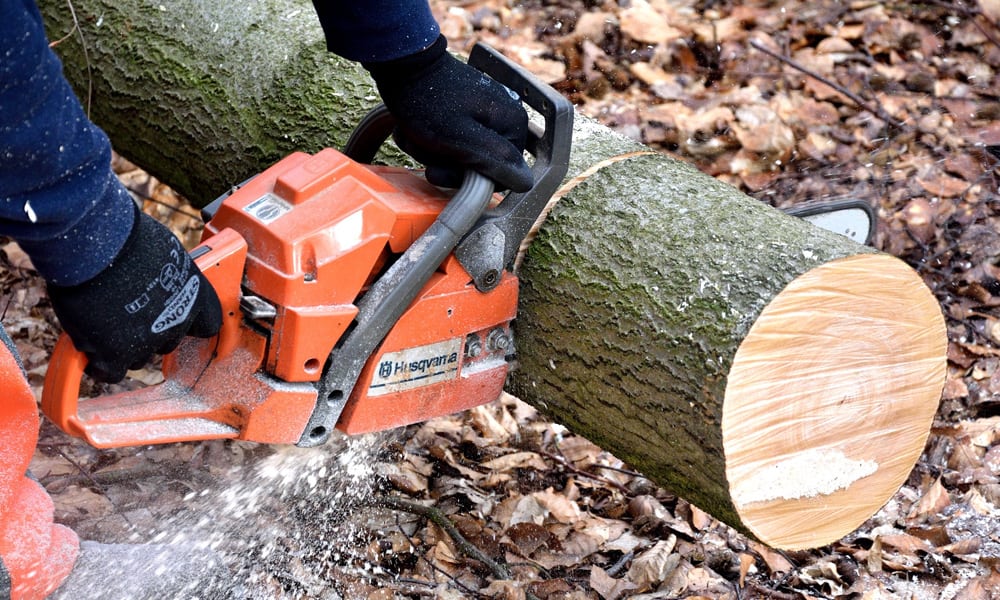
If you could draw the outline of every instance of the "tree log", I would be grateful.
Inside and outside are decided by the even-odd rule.
[[[940,307],[917,275],[902,262],[780,213],[678,161],[651,151],[583,117],[577,119],[570,174],[521,264],[522,296],[516,328],[519,364],[508,387],[514,393],[730,525],[778,548],[812,548],[839,539],[865,521],[896,492],[922,451],[944,382],[946,339]],[[212,0],[181,0],[161,4],[118,0],[73,0],[80,29],[76,32],[62,0],[42,1],[52,39],[67,38],[57,45],[69,76],[119,150],[200,205],[291,151],[342,145],[358,118],[377,101],[372,84],[358,67],[326,53],[310,4],[297,0],[268,0],[239,6]]]

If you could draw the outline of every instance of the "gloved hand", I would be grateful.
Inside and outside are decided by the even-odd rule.
[[[418,53],[392,61],[362,64],[374,78],[382,99],[397,123],[394,138],[398,146],[426,166],[426,179],[437,185],[456,187],[461,183],[464,168],[472,169],[491,179],[501,187],[518,192],[528,191],[533,183],[531,171],[523,157],[528,129],[527,113],[513,92],[472,67],[458,60],[448,53],[446,39],[442,36],[430,47]]]
[[[211,337],[219,331],[222,321],[221,307],[215,291],[173,234],[157,221],[137,210],[135,224],[121,251],[111,264],[95,277],[81,284],[68,287],[49,285],[48,292],[58,319],[78,350],[88,357],[87,373],[100,381],[113,382],[121,380],[129,368],[140,368],[155,353],[162,354],[173,351],[185,335]]]

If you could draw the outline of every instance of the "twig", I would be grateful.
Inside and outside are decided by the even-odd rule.
[[[858,95],[839,84],[809,69],[788,57],[773,51],[755,40],[750,40],[750,46],[786,64],[796,70],[832,88],[848,98],[865,111],[872,113],[896,128],[904,131],[908,129],[905,124],[886,112],[880,107],[874,107]]]
[[[970,7],[957,3],[946,2],[942,0],[928,0],[930,4],[936,5],[949,10],[954,10],[971,19],[973,23],[986,38],[994,45],[1000,48],[1000,42],[995,35],[980,23],[978,17],[982,17],[987,23],[995,28],[997,27],[997,23],[995,22],[978,7]]]
[[[147,465],[126,469],[117,469],[88,473],[63,453],[57,450],[61,456],[72,463],[81,472],[76,475],[47,475],[39,477],[45,486],[66,486],[84,483],[90,483],[101,490],[106,485],[149,478],[170,473],[170,470],[165,471],[162,465]]]
[[[628,552],[621,557],[616,563],[607,569],[605,571],[608,576],[614,577],[631,561],[634,556],[634,552]]]
[[[793,594],[770,588],[753,581],[748,581],[747,586],[768,598],[772,598],[776,600],[797,600],[802,597],[797,594]]]
[[[67,39],[75,32],[79,32],[81,46],[87,70],[87,76],[88,87],[86,101],[86,113],[89,119],[91,112],[91,106],[93,83],[92,71],[87,46],[72,0],[67,0],[67,4],[73,21],[73,28],[62,38],[49,44],[49,48],[57,46]]]
[[[140,197],[142,200],[151,202],[162,206],[168,209],[181,214],[200,224],[205,224],[200,214],[194,214],[186,210],[180,206],[176,206],[164,201],[152,197],[127,185],[124,187],[130,192]]]
[[[510,573],[507,568],[488,556],[476,546],[467,541],[457,528],[441,510],[395,496],[386,495],[374,500],[378,505],[415,514],[426,518],[440,527],[452,538],[461,553],[482,563],[489,568],[497,579],[507,580],[511,578]]]
[[[566,458],[539,449],[539,454],[558,463],[571,472],[580,476],[595,480],[615,488],[627,495],[631,493],[627,487],[622,484],[601,476],[586,471],[573,466]]]
[[[405,511],[426,518],[440,527],[451,537],[460,552],[464,555],[480,562],[487,566],[497,580],[512,580],[511,575],[507,567],[494,560],[473,544],[466,540],[447,516],[439,509],[395,496],[384,495],[375,499],[373,503],[377,505],[392,509]],[[525,600],[539,600],[532,592],[525,591]]]
[[[469,588],[456,577],[448,573],[428,559],[424,555],[420,555],[419,559],[426,563],[434,572],[442,574],[446,577],[457,587],[463,591],[470,594],[475,594],[475,591]],[[399,522],[399,516],[396,514],[396,528],[407,540],[412,546],[412,542],[409,541],[409,535],[406,534]],[[402,581],[403,578],[396,577],[396,581]],[[431,585],[431,582],[424,582],[428,585]]]

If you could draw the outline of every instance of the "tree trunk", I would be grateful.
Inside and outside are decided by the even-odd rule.
[[[630,141],[589,120],[578,117],[570,172],[553,208],[523,258],[521,310],[516,326],[519,366],[509,382],[511,391],[724,521],[778,548],[807,548],[829,543],[854,530],[896,492],[922,451],[944,380],[946,341],[940,307],[916,274],[901,262],[780,213],[685,165]],[[71,79],[119,150],[200,205],[291,151],[342,145],[353,126],[376,101],[374,88],[360,68],[326,53],[309,2],[269,0],[239,6],[213,0],[187,0],[160,4],[113,0],[73,0],[81,30],[75,33],[64,2],[42,1],[53,40],[72,34],[57,46]]]

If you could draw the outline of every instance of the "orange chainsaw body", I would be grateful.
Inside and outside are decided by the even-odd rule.
[[[219,295],[225,317],[221,333],[211,340],[188,338],[163,363],[164,382],[152,387],[90,399],[77,399],[84,360],[65,335],[56,346],[43,394],[42,409],[62,429],[101,447],[226,438],[272,443],[298,443],[318,402],[317,385],[332,350],[350,328],[358,311],[357,302],[373,280],[429,227],[449,201],[449,196],[406,169],[363,165],[330,148],[315,154],[293,153],[227,196],[207,225],[201,245],[191,253]],[[387,429],[466,409],[496,399],[502,391],[512,350],[510,324],[516,313],[518,279],[505,270],[498,286],[487,292],[477,291],[468,272],[450,255],[431,277],[367,361],[336,426],[348,434]]]

